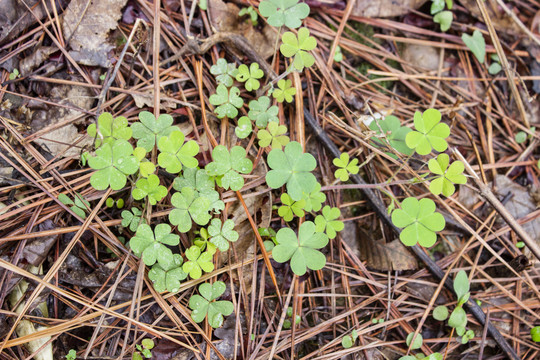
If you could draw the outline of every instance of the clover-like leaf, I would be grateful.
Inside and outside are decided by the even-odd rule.
[[[316,229],[315,227],[316,232],[325,232],[330,239],[334,239],[339,231],[342,231],[344,228],[344,222],[337,220],[341,215],[339,208],[326,206],[322,210],[322,215],[317,215],[314,221],[315,221]]]
[[[59,201],[68,206],[70,206],[70,209],[82,219],[86,219],[86,212],[89,212],[90,207],[90,203],[86,200],[84,198],[79,192],[75,192],[74,200],[72,200],[65,194],[61,193],[58,197]]]
[[[231,87],[229,90],[225,85],[221,84],[217,87],[215,94],[212,94],[209,98],[210,103],[215,106],[218,106],[214,109],[219,119],[226,117],[231,118],[235,118],[238,114],[238,108],[241,108],[243,104],[243,99],[239,96],[240,90],[236,87]]]
[[[136,145],[143,148],[148,152],[152,151],[158,140],[162,137],[166,137],[175,131],[179,131],[179,127],[172,126],[173,120],[172,116],[168,114],[163,114],[159,115],[157,121],[153,113],[146,111],[139,112],[139,121],[132,124],[131,128],[133,132],[133,137],[138,140]]]
[[[272,149],[283,149],[281,148],[290,142],[289,137],[284,135],[287,131],[287,127],[276,122],[269,122],[267,128],[262,130],[258,131],[257,136],[259,139],[259,146],[266,147],[270,145]]]
[[[182,267],[183,259],[180,254],[173,254],[173,261],[168,268],[164,268],[157,263],[153,265],[152,269],[148,273],[149,279],[153,281],[154,287],[158,292],[168,291],[174,293],[178,291],[180,287],[180,282],[187,278],[187,274],[183,271]]]
[[[206,251],[213,255],[214,254],[216,253],[217,249],[216,245],[215,245],[209,241],[210,235],[207,230],[206,228],[201,228],[199,232],[199,237],[195,238],[193,243],[197,246],[203,251],[206,249]]]
[[[316,212],[322,209],[322,203],[326,202],[326,196],[321,190],[321,184],[317,183],[314,188],[311,192],[303,192],[303,198],[306,202],[305,207],[305,211],[309,212],[313,211]]]
[[[238,173],[247,174],[253,170],[253,163],[247,158],[245,149],[239,146],[232,147],[230,154],[226,147],[222,145],[218,145],[214,149],[212,153],[213,162],[208,164],[205,168],[209,176],[221,176],[221,186],[225,189],[230,189],[234,191],[240,190],[244,184],[244,178]]]
[[[182,173],[182,175],[175,178],[173,184],[173,188],[178,191],[180,191],[185,187],[189,187],[201,193],[206,193],[210,192],[215,191],[215,184],[213,179],[208,175],[204,169],[194,168],[185,168]]]
[[[298,238],[292,229],[288,228],[283,228],[278,231],[276,236],[277,244],[272,251],[273,259],[281,264],[290,260],[291,269],[297,276],[303,276],[306,272],[308,268],[312,270],[319,270],[323,268],[326,263],[326,258],[318,249],[325,247],[328,243],[328,237],[323,233],[315,233],[315,223],[310,221],[306,221],[299,226]]]
[[[214,271],[214,265],[212,261],[213,254],[207,251],[202,252],[198,246],[194,245],[186,250],[185,254],[188,260],[184,263],[182,268],[184,272],[188,273],[191,278],[196,279],[200,278],[202,275],[202,271],[209,272]]]
[[[160,181],[158,176],[152,173],[146,180],[145,178],[137,180],[136,187],[132,191],[132,195],[135,200],[140,200],[147,196],[150,204],[153,205],[162,200],[167,194],[167,189],[164,185],[160,185]]]
[[[349,154],[345,152],[340,155],[340,158],[335,158],[332,163],[340,169],[335,171],[335,175],[336,179],[340,179],[342,181],[347,181],[349,178],[349,174],[358,174],[359,170],[358,161],[356,158],[351,161],[350,160]]]
[[[401,203],[402,209],[397,209],[392,212],[392,223],[399,228],[404,228],[400,234],[400,239],[406,246],[412,246],[418,243],[422,246],[427,247],[431,247],[436,241],[436,232],[444,229],[445,225],[445,219],[440,213],[435,212],[436,206],[432,199],[425,198],[418,200],[413,197],[408,197]]]
[[[219,301],[214,301],[218,298],[225,292],[226,288],[225,282],[217,281],[213,284],[204,283],[199,286],[199,293],[202,295],[193,295],[189,301],[189,306],[192,310],[191,316],[194,321],[198,323],[202,322],[206,318],[208,319],[208,323],[214,328],[218,328],[223,324],[224,316],[229,316],[235,310],[232,302],[223,300]]]
[[[121,225],[124,227],[129,227],[129,229],[134,233],[137,229],[142,220],[142,211],[137,208],[132,206],[131,211],[127,210],[122,211],[121,215],[122,219]]]
[[[269,24],[276,27],[280,27],[284,25],[292,29],[300,27],[303,19],[309,16],[310,8],[306,3],[301,3],[297,0],[262,0],[259,5],[259,10],[262,16],[266,17]]]
[[[269,186],[274,189],[278,188],[286,184],[287,192],[295,202],[301,200],[304,192],[309,193],[313,191],[317,182],[315,177],[311,172],[316,168],[316,160],[310,153],[303,153],[302,146],[297,142],[292,141],[286,145],[284,151],[279,149],[275,149],[270,152],[267,158],[268,166],[272,169],[266,175],[266,181]]]
[[[475,29],[472,36],[467,34],[462,34],[462,40],[465,44],[473,53],[480,63],[484,63],[485,57],[485,49],[486,47],[485,40],[481,31]]]
[[[122,116],[115,118],[113,118],[112,114],[105,112],[98,117],[97,128],[95,123],[89,125],[87,129],[88,135],[96,139],[95,142],[95,146],[99,147],[103,144],[107,143],[112,145],[117,139],[129,140],[132,136],[132,131],[128,126],[128,122],[126,118]]]
[[[243,64],[238,68],[238,72],[236,76],[236,80],[240,82],[245,82],[244,85],[247,91],[251,91],[259,89],[260,85],[258,79],[260,79],[264,76],[264,72],[259,68],[259,63],[253,63],[249,65],[249,69],[247,65]]]
[[[242,8],[239,12],[238,16],[242,17],[246,15],[249,15],[249,17],[253,26],[256,26],[258,23],[257,18],[258,20],[258,15],[257,11],[252,7],[254,6],[250,6],[248,7]],[[248,21],[250,20],[245,20]]]
[[[293,32],[285,32],[282,37],[282,43],[280,47],[281,52],[286,58],[294,57],[292,66],[297,70],[302,71],[306,67],[311,67],[315,62],[315,58],[308,52],[316,48],[317,44],[315,37],[311,36],[309,30],[306,28],[300,28],[298,31],[298,38]]]
[[[277,101],[281,103],[284,101],[290,103],[293,101],[293,97],[296,93],[296,89],[292,85],[292,81],[287,79],[282,79],[278,81],[277,86],[278,88],[273,90],[272,95]]]
[[[389,115],[383,120],[376,120],[371,122],[369,128],[377,133],[377,135],[384,135],[392,148],[401,153],[408,156],[413,154],[413,150],[406,145],[405,140],[408,133],[413,130],[405,126],[401,126],[400,120],[396,116]],[[371,137],[375,142],[381,144],[385,143],[378,137]],[[389,154],[395,158],[397,157],[393,154]]]
[[[108,143],[104,143],[101,147],[96,150],[96,156],[89,157],[88,162],[89,166],[97,171],[91,176],[90,183],[97,190],[106,190],[109,186],[114,190],[119,190],[123,188],[127,181],[127,175],[133,174],[138,170],[139,164],[138,160],[133,155],[133,148],[130,143],[122,139],[117,139],[112,145]]]
[[[236,66],[237,65],[233,63],[229,63],[223,58],[217,59],[217,63],[210,68],[210,73],[216,77],[216,81],[220,84],[222,84],[227,87],[231,87],[233,84],[233,80],[238,73]]]
[[[229,248],[229,242],[235,242],[239,239],[239,234],[234,229],[234,221],[230,219],[226,220],[223,224],[223,227],[220,219],[213,219],[210,224],[208,228],[208,233],[210,236],[210,242],[216,246],[220,251],[227,251]]]
[[[243,139],[247,137],[252,133],[252,129],[253,129],[251,120],[247,116],[243,116],[238,120],[238,124],[235,129],[235,133],[238,138]]]
[[[258,128],[266,128],[269,122],[279,122],[278,115],[279,110],[277,106],[274,105],[270,106],[271,101],[269,97],[265,96],[262,96],[255,100],[250,101],[249,105],[249,109],[248,115],[251,120],[255,121]]]
[[[278,213],[284,220],[288,222],[292,220],[295,215],[298,217],[302,217],[305,215],[304,208],[306,203],[305,200],[294,201],[287,193],[283,193],[281,196],[282,207],[281,205],[278,209]]]
[[[445,139],[450,135],[450,128],[445,123],[441,123],[441,113],[435,109],[428,109],[422,114],[418,111],[415,112],[414,119],[414,123],[416,131],[412,131],[407,134],[405,140],[408,147],[416,150],[417,153],[421,155],[426,155],[431,152],[432,148],[439,152],[443,152],[447,149],[448,145]]]
[[[460,161],[454,161],[449,167],[449,156],[446,154],[439,154],[436,159],[429,159],[428,166],[432,173],[439,175],[436,179],[432,180],[429,186],[430,191],[435,195],[443,194],[443,195],[448,197],[455,193],[455,184],[466,184],[466,178],[463,174],[464,168],[464,164]]]
[[[166,137],[161,137],[158,141],[158,147],[160,151],[158,158],[158,164],[168,172],[175,174],[180,172],[183,167],[194,168],[198,165],[198,161],[195,157],[199,152],[199,146],[193,139],[184,143],[185,137],[181,131],[175,131]]]
[[[199,225],[205,225],[212,219],[210,214],[211,202],[207,197],[201,196],[195,189],[188,187],[183,187],[180,192],[175,192],[171,198],[171,203],[175,208],[169,214],[169,220],[171,224],[178,226],[178,230],[184,233],[189,231],[192,227],[192,220]]]
[[[129,244],[135,255],[141,256],[144,263],[148,266],[150,266],[158,262],[162,269],[169,269],[174,263],[174,258],[171,250],[165,245],[174,246],[179,245],[179,236],[171,233],[171,227],[167,224],[157,224],[153,232],[149,225],[145,224],[140,224],[134,237],[131,238]]]

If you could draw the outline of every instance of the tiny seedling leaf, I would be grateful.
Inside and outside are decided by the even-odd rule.
[[[290,142],[289,137],[284,135],[287,131],[287,127],[284,125],[280,125],[276,122],[269,122],[267,128],[262,130],[258,131],[257,136],[259,140],[259,146],[264,147],[270,146],[273,149],[283,149],[281,148]]]
[[[472,36],[467,34],[462,34],[462,39],[465,44],[473,53],[480,63],[484,63],[485,58],[486,46],[484,37],[480,30],[474,30],[473,34]]]
[[[249,110],[248,115],[251,120],[255,121],[257,127],[261,129],[266,128],[269,122],[279,122],[278,115],[279,110],[277,106],[274,105],[270,106],[271,102],[269,97],[265,96],[260,96],[257,100],[253,100],[249,102]]]
[[[272,96],[279,102],[285,101],[289,103],[293,102],[293,97],[296,93],[296,89],[292,85],[292,81],[287,79],[280,79],[277,84],[277,89],[273,89]]]
[[[236,80],[240,82],[244,82],[244,85],[247,91],[253,91],[259,89],[260,85],[259,79],[260,79],[264,76],[264,72],[260,69],[258,63],[252,63],[249,67],[249,69],[247,65],[243,64],[238,68],[238,72],[236,76]]]
[[[315,62],[315,58],[308,51],[314,50],[316,48],[317,44],[315,37],[311,36],[309,31],[306,27],[298,29],[298,38],[293,32],[285,32],[282,37],[282,43],[280,47],[280,51],[285,57],[289,58],[293,57],[293,66],[296,70],[301,71],[306,67],[311,67]]]
[[[303,217],[305,214],[304,210],[305,204],[305,200],[294,201],[286,192],[281,195],[281,201],[283,205],[279,207],[278,211],[278,215],[282,217],[287,222],[291,221],[295,216],[299,217]]]
[[[408,345],[411,349],[412,350],[420,349],[423,343],[423,338],[421,334],[417,334],[415,338],[414,335],[414,333],[415,332],[412,332],[408,334],[406,341],[407,347]],[[413,336],[414,338],[414,342],[413,340]]]
[[[338,168],[335,172],[335,177],[343,182],[349,180],[349,174],[358,174],[359,170],[358,161],[356,158],[351,161],[348,153],[342,153],[339,158],[333,159],[333,164]]]
[[[436,159],[430,159],[428,163],[429,170],[433,173],[437,175],[437,178],[431,181],[429,187],[430,191],[435,195],[443,194],[443,195],[448,197],[454,194],[455,190],[454,184],[466,184],[466,178],[463,174],[464,168],[464,164],[460,161],[455,161],[449,167],[449,156],[443,153],[438,155]]]
[[[162,200],[167,194],[167,189],[164,185],[160,185],[160,181],[158,176],[152,173],[146,180],[145,178],[137,180],[136,187],[132,191],[132,195],[135,200],[140,200],[148,196],[149,203],[152,205],[156,205],[156,203]]]
[[[337,220],[341,215],[339,208],[334,207],[332,208],[327,205],[322,210],[322,215],[317,215],[314,221],[316,226],[316,232],[325,232],[330,239],[334,239],[337,235],[337,232],[344,230],[344,222]]]
[[[431,152],[432,148],[439,152],[443,152],[447,149],[448,145],[445,139],[450,135],[450,128],[445,123],[441,123],[441,113],[435,109],[427,109],[423,114],[418,111],[415,112],[414,119],[414,124],[416,131],[412,131],[407,134],[405,140],[408,147],[416,150],[417,153],[421,155],[426,155]]]
[[[441,305],[436,307],[435,307],[433,311],[433,318],[439,321],[443,321],[447,319],[448,317],[449,312],[447,307],[443,305]]]

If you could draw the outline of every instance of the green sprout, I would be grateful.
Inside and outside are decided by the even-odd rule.
[[[185,137],[181,131],[175,131],[166,137],[161,137],[158,141],[158,146],[160,153],[158,156],[158,164],[168,172],[174,174],[179,173],[183,167],[194,168],[198,165],[198,161],[195,157],[199,152],[199,146],[193,139],[184,143]]]
[[[262,130],[258,131],[257,136],[259,140],[259,146],[264,147],[270,146],[273,149],[281,149],[290,142],[289,137],[284,135],[287,131],[287,127],[276,122],[269,122],[267,128]]]
[[[240,190],[244,184],[244,178],[239,174],[249,174],[253,169],[252,161],[247,158],[245,149],[239,146],[232,147],[230,154],[226,147],[222,145],[218,145],[214,149],[212,153],[213,162],[209,163],[205,168],[209,176],[220,176],[221,186],[225,189],[230,189],[234,191]]]
[[[466,184],[466,178],[463,174],[464,168],[464,164],[460,161],[455,161],[449,167],[449,156],[446,154],[439,154],[436,159],[430,159],[428,163],[429,170],[434,174],[438,175],[436,179],[432,180],[429,186],[430,191],[435,195],[443,194],[443,195],[448,197],[455,193],[455,184]]]
[[[212,105],[216,106],[215,111],[219,119],[226,117],[231,118],[235,118],[238,114],[238,109],[243,106],[243,100],[240,96],[240,90],[236,87],[231,87],[229,90],[225,85],[221,84],[216,88],[216,93],[211,95],[209,98],[209,100]]]
[[[217,281],[212,284],[204,283],[199,286],[199,293],[202,295],[193,295],[189,301],[189,306],[192,310],[191,316],[194,321],[198,323],[202,322],[206,317],[208,321],[208,324],[214,328],[218,328],[221,327],[224,321],[224,316],[229,316],[234,310],[233,304],[229,301],[214,301],[225,293],[226,287],[225,282]]]
[[[462,40],[465,44],[471,51],[480,63],[484,63],[485,59],[486,47],[485,40],[481,31],[475,29],[472,36],[467,34],[462,34]]]
[[[341,215],[339,208],[326,206],[322,210],[322,215],[317,215],[314,221],[316,226],[315,231],[320,233],[325,232],[328,238],[333,239],[337,236],[337,232],[343,231],[344,227],[344,222],[337,220]]]
[[[265,249],[267,252],[272,251],[275,246],[276,244],[277,246],[276,236],[276,232],[271,228],[260,228],[259,227],[258,232],[260,236],[265,238],[269,238],[269,240],[264,240],[263,245],[264,243]]]
[[[340,169],[335,171],[335,175],[336,179],[340,179],[342,182],[349,180],[349,174],[358,174],[359,170],[358,161],[356,158],[350,161],[349,154],[345,152],[341,154],[339,158],[333,159],[333,164]]]
[[[72,200],[65,194],[60,193],[57,199],[65,205],[70,207],[71,210],[82,219],[86,219],[86,213],[89,212],[90,207],[90,203],[86,200],[84,198],[79,192],[75,192],[74,200]]]
[[[181,281],[187,278],[187,275],[182,268],[183,259],[180,254],[173,254],[173,260],[168,267],[163,267],[158,263],[154,264],[152,268],[148,273],[148,277],[153,283],[155,290],[159,292],[170,291],[168,292],[175,293],[179,291]]]
[[[342,50],[340,46],[336,46],[335,52],[334,55],[334,60],[337,64],[338,63],[343,61],[343,55]]]
[[[460,336],[463,336],[466,332],[467,318],[467,314],[463,308],[463,304],[467,302],[470,296],[470,286],[468,277],[465,271],[462,270],[457,273],[453,283],[453,287],[458,299],[458,302],[456,307],[452,312],[448,320],[448,325],[456,329],[456,333]]]
[[[532,341],[538,343],[536,342],[540,342],[540,326],[536,326],[532,328],[531,327],[530,333]]]
[[[465,334],[462,335],[462,339],[461,340],[462,344],[467,344],[473,337],[474,339],[475,334],[473,330],[470,329],[466,331]]]
[[[315,224],[309,220],[300,225],[297,237],[294,231],[289,228],[283,228],[278,231],[276,237],[277,244],[274,248],[272,252],[273,257],[276,262],[283,263],[290,260],[291,269],[297,276],[302,276],[306,273],[307,269],[316,270],[322,269],[326,263],[326,257],[318,249],[325,247],[328,243],[328,237],[323,233],[319,233],[315,232]]]
[[[214,265],[212,261],[213,254],[208,251],[202,252],[198,246],[193,245],[184,252],[188,260],[183,265],[183,271],[189,274],[192,279],[199,279],[202,275],[202,271],[210,272],[214,270]]]
[[[243,64],[238,68],[238,72],[236,76],[236,80],[240,82],[245,82],[244,85],[247,91],[251,91],[259,89],[260,85],[259,79],[260,79],[264,76],[264,72],[260,69],[258,63],[252,63],[249,67],[249,69],[247,65]]]
[[[210,73],[215,76],[216,76],[216,80],[218,84],[222,84],[226,87],[230,87],[233,85],[233,81],[236,76],[238,72],[237,67],[236,69],[236,64],[232,63],[228,63],[224,58],[217,59],[217,63],[210,68]]]
[[[430,247],[435,244],[437,236],[436,232],[444,229],[445,225],[444,217],[440,213],[435,212],[436,206],[432,199],[424,198],[419,201],[413,197],[407,197],[401,204],[402,209],[395,209],[392,213],[391,219],[393,224],[399,228],[404,228],[400,234],[400,240],[407,246],[412,246],[418,243],[422,246],[426,247]]]
[[[130,143],[123,139],[117,139],[112,145],[108,143],[104,143],[101,147],[96,150],[96,156],[90,156],[88,160],[89,166],[97,171],[91,176],[90,183],[97,190],[106,190],[109,186],[114,190],[119,190],[123,188],[127,181],[127,175],[132,175],[139,169],[139,162],[133,155],[133,148]]]
[[[302,146],[297,142],[292,141],[286,145],[284,151],[279,149],[275,149],[270,152],[267,158],[268,166],[272,169],[266,175],[266,181],[270,188],[276,189],[286,184],[287,192],[295,202],[301,200],[303,196],[303,192],[310,193],[314,189],[317,182],[315,177],[311,172],[316,168],[316,161],[312,154],[307,153],[303,153]]]
[[[146,111],[139,112],[139,121],[132,124],[131,128],[133,132],[133,138],[138,139],[137,146],[143,148],[148,152],[152,151],[159,139],[163,137],[167,137],[175,131],[179,131],[179,127],[172,126],[173,120],[172,116],[165,114],[158,115],[157,121],[153,113]]]
[[[167,188],[160,184],[160,180],[157,175],[151,174],[148,178],[144,178],[140,179],[136,182],[136,187],[132,191],[132,195],[135,200],[140,200],[148,196],[149,203],[152,205],[156,205],[156,203],[162,200],[167,194]]]
[[[66,360],[76,360],[76,350],[72,349],[71,348],[66,356]]]
[[[273,90],[272,95],[277,101],[281,103],[284,101],[290,103],[293,101],[293,97],[296,93],[296,89],[292,85],[292,81],[288,79],[282,79],[278,81],[277,86],[278,88]]]
[[[375,131],[378,136],[385,135],[387,140],[391,147],[400,153],[408,156],[413,154],[413,150],[406,145],[405,140],[408,133],[412,131],[411,129],[405,126],[401,126],[400,120],[396,116],[390,115],[384,118],[384,120],[373,120],[369,126],[370,129]],[[382,145],[384,143],[379,137],[372,137],[372,140]],[[393,154],[389,154],[395,158],[397,157]]]
[[[129,140],[132,136],[132,129],[128,127],[128,122],[126,118],[122,116],[115,118],[113,118],[112,114],[105,112],[98,117],[97,128],[95,123],[88,125],[87,132],[90,137],[95,138],[95,146],[99,147],[103,144],[108,144],[112,145],[117,139]]]
[[[502,67],[500,63],[500,59],[498,55],[497,54],[493,54],[490,56],[492,61],[488,69],[489,74],[494,75],[498,74],[502,69]]]
[[[321,184],[317,183],[314,188],[311,192],[303,192],[303,196],[302,199],[306,200],[305,209],[308,212],[316,212],[320,211],[322,207],[322,203],[326,202],[326,196],[321,190]]]
[[[249,105],[249,109],[248,115],[250,119],[256,122],[257,127],[261,128],[266,128],[269,122],[279,122],[278,115],[279,110],[277,106],[274,105],[270,106],[271,101],[269,97],[265,96],[262,96],[255,100],[250,101]]]
[[[247,21],[251,20],[251,24],[255,27],[258,23],[258,15],[257,11],[252,7],[254,6],[248,6],[250,7],[245,7],[240,10],[238,15],[241,17],[248,15],[249,16],[249,20]]]
[[[205,225],[210,221],[211,217],[209,213],[211,209],[211,200],[205,196],[201,196],[197,191],[189,187],[183,187],[180,192],[175,192],[171,198],[171,204],[175,207],[169,214],[169,219],[170,223],[178,227],[178,230],[183,233],[188,232],[192,227],[192,220],[199,225]]]
[[[122,220],[121,224],[123,227],[127,227],[133,232],[135,232],[139,226],[142,220],[142,211],[137,208],[132,206],[131,211],[127,210],[122,211],[121,216],[123,220]]]
[[[351,335],[347,335],[342,338],[342,344],[343,348],[347,349],[352,347],[358,337],[358,333],[356,329],[351,332]]]
[[[266,17],[269,24],[276,27],[280,27],[284,25],[292,29],[300,27],[302,23],[302,20],[308,16],[311,8],[305,3],[299,3],[299,0],[262,0],[259,5],[259,10],[262,16]]]
[[[433,311],[433,318],[439,321],[444,321],[448,318],[449,312],[447,307],[443,305],[442,305],[435,307]]]
[[[19,77],[20,77],[20,74],[18,69],[16,68],[15,67],[9,75],[9,80],[14,80]]]
[[[163,269],[169,269],[174,263],[174,258],[171,250],[166,245],[171,246],[175,246],[179,244],[179,236],[171,233],[171,227],[167,224],[157,224],[153,232],[149,225],[145,224],[140,224],[134,237],[131,238],[129,244],[135,255],[142,257],[143,262],[148,266],[152,266],[157,262],[161,267]]]
[[[144,358],[151,358],[152,356],[151,351],[154,347],[155,345],[153,340],[147,338],[142,340],[141,345],[137,344],[136,345],[137,352],[133,352],[132,360],[142,360],[144,355]]]
[[[441,123],[441,113],[435,109],[427,109],[423,114],[418,111],[415,112],[414,119],[414,124],[416,131],[412,131],[407,134],[405,140],[408,147],[415,150],[420,155],[428,155],[432,150],[432,148],[439,152],[443,152],[447,149],[448,145],[445,139],[450,133],[450,128],[445,123]]]
[[[285,221],[289,222],[293,219],[295,215],[298,217],[302,217],[305,215],[304,208],[306,203],[305,200],[294,201],[286,192],[281,195],[281,201],[283,205],[279,207],[278,212],[279,216],[281,216]]]
[[[417,334],[415,338],[414,335],[414,331],[413,333],[412,331],[411,333],[409,333],[406,339],[406,343],[411,349],[412,350],[420,349],[423,343],[423,338],[421,334]],[[413,340],[413,336],[414,338],[414,342]]]
[[[434,15],[433,20],[436,23],[440,24],[440,27],[441,31],[445,32],[449,29],[450,29],[453,19],[453,13],[450,11],[442,11]]]
[[[309,30],[306,28],[300,28],[298,31],[298,38],[293,32],[285,32],[282,37],[282,42],[280,49],[282,55],[288,58],[294,57],[292,65],[296,70],[301,71],[306,67],[311,67],[315,62],[315,58],[308,52],[316,48],[317,44],[315,37],[311,36]]]
[[[223,225],[220,219],[213,219],[208,227],[208,233],[210,237],[210,242],[216,246],[219,250],[223,252],[229,250],[229,242],[235,242],[239,239],[239,234],[234,229],[234,221],[230,219],[226,220]]]
[[[251,134],[253,129],[251,120],[247,116],[243,116],[238,120],[238,124],[235,129],[235,133],[238,138],[243,139],[247,137]]]

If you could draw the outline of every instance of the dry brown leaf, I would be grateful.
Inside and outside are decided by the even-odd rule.
[[[63,22],[64,37],[68,40],[72,50],[69,52],[75,61],[85,65],[108,67],[112,64],[108,58],[108,52],[115,47],[107,41],[107,36],[109,31],[117,27],[117,23],[122,14],[121,10],[125,5],[128,0],[72,0],[64,13]]]
[[[511,17],[509,16],[498,6],[496,1],[487,1],[486,6],[490,20],[493,24],[499,35],[500,36],[505,33],[513,35],[517,35],[523,33],[519,27]],[[459,2],[475,17],[483,22],[484,20],[481,13],[476,0],[460,0]]]
[[[403,15],[409,12],[413,9],[417,9],[424,4],[428,0],[357,0],[351,13],[356,16],[371,17],[373,18],[378,17],[393,17]]]
[[[403,245],[399,239],[396,239],[386,244],[380,241],[376,241],[365,232],[361,230],[357,232],[359,233],[358,239],[360,251],[360,259],[367,262],[367,266],[380,271],[399,270],[413,270],[418,268],[418,264],[416,259],[412,253]]]

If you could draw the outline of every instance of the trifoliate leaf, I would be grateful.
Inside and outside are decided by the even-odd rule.
[[[270,106],[270,98],[266,96],[262,96],[256,100],[250,101],[249,105],[249,109],[248,115],[250,119],[256,122],[257,127],[261,128],[266,128],[269,122],[279,122],[278,115],[279,110],[276,105]]]
[[[300,27],[303,19],[309,15],[310,9],[308,5],[304,3],[301,3],[297,0],[262,0],[259,5],[259,10],[262,16],[266,17],[269,24],[275,27],[280,27],[284,25],[292,29]]]
[[[327,236],[331,239],[335,238],[338,232],[342,231],[344,228],[344,222],[337,220],[341,215],[339,208],[332,208],[329,206],[325,206],[322,210],[322,215],[317,215],[315,219],[316,232],[326,232]]]
[[[158,141],[158,147],[160,151],[158,158],[158,164],[168,172],[174,174],[175,174],[181,171],[182,167],[195,168],[198,164],[198,160],[194,158],[199,152],[199,145],[193,140],[184,143],[185,137],[181,131],[175,131],[166,137],[161,137]]]
[[[297,70],[302,71],[306,67],[311,67],[315,62],[315,58],[308,52],[316,48],[317,44],[315,37],[311,36],[309,30],[306,28],[300,28],[298,31],[298,38],[293,32],[285,32],[282,37],[282,43],[280,47],[281,52],[286,58],[294,57],[292,66]]]
[[[306,201],[305,210],[308,212],[316,212],[320,211],[322,207],[322,203],[326,202],[326,196],[321,190],[321,184],[317,183],[312,191],[308,193],[303,191],[303,195],[302,199]]]
[[[132,195],[135,200],[140,200],[147,196],[150,204],[153,205],[162,200],[167,194],[167,189],[164,185],[160,185],[160,181],[157,175],[152,174],[146,179],[139,179],[136,184],[136,187],[132,191]]]
[[[446,154],[439,154],[436,159],[430,159],[428,163],[429,170],[434,174],[439,175],[436,179],[432,180],[429,186],[430,191],[435,195],[443,194],[443,195],[448,197],[455,193],[455,184],[466,184],[466,178],[463,174],[464,168],[464,164],[460,161],[455,161],[449,167],[449,156]]]
[[[154,264],[152,268],[148,273],[149,279],[153,281],[155,290],[159,292],[167,291],[174,293],[178,291],[180,287],[180,282],[187,278],[187,274],[183,270],[181,266],[183,262],[183,257],[179,254],[173,254],[173,261],[168,268],[163,268],[158,264]]]
[[[210,68],[210,73],[216,77],[216,81],[220,84],[222,84],[227,87],[231,87],[233,84],[233,80],[236,76],[238,74],[238,70],[236,68],[236,64],[232,63],[228,63],[224,58],[217,59],[217,63]]]
[[[244,178],[238,173],[247,174],[253,170],[253,163],[247,158],[245,149],[239,146],[232,147],[230,154],[226,147],[222,145],[218,145],[214,149],[212,153],[213,162],[209,163],[205,168],[209,176],[222,176],[221,181],[221,186],[225,189],[230,189],[237,191],[243,187],[244,183]]]
[[[224,283],[220,281],[216,281],[213,285],[204,283],[199,286],[199,291],[201,295],[193,295],[189,301],[189,306],[192,310],[191,316],[194,321],[198,323],[202,322],[206,318],[208,319],[208,323],[214,328],[218,328],[223,324],[224,316],[229,316],[234,310],[233,304],[229,301],[214,301],[218,298],[225,292],[226,287]]]
[[[358,174],[359,170],[358,161],[356,158],[349,162],[349,153],[342,153],[339,158],[335,158],[332,163],[340,169],[335,171],[335,175],[336,179],[340,179],[342,181],[347,181],[349,178],[349,174]]]
[[[210,224],[208,228],[208,233],[210,237],[210,242],[214,244],[220,251],[227,251],[229,248],[229,242],[235,242],[239,239],[239,235],[234,229],[234,221],[230,219],[226,220],[223,224],[223,227],[220,219],[213,219]]]
[[[188,260],[184,263],[182,267],[184,272],[188,273],[191,278],[196,279],[200,278],[202,275],[202,271],[209,272],[214,271],[214,265],[212,261],[213,254],[206,251],[201,253],[200,248],[194,244],[193,246],[186,250],[185,254]]]
[[[139,164],[138,160],[132,155],[133,151],[132,145],[124,139],[114,140],[112,145],[108,143],[104,143],[100,148],[96,150],[96,156],[89,157],[88,162],[89,166],[97,171],[91,176],[90,183],[97,190],[106,190],[109,186],[114,190],[119,190],[124,187],[127,181],[127,175],[133,174],[138,170]]]
[[[129,244],[136,256],[141,256],[144,263],[148,266],[150,266],[158,262],[162,269],[167,269],[174,265],[174,258],[171,250],[165,245],[174,246],[179,245],[179,236],[175,234],[171,234],[171,227],[167,224],[158,224],[153,231],[149,225],[141,224],[138,228],[135,236],[131,238]]]
[[[87,129],[87,132],[90,137],[95,138],[95,146],[99,147],[104,143],[112,145],[117,139],[129,140],[132,135],[132,131],[128,126],[128,122],[126,118],[121,116],[114,119],[111,113],[106,112],[99,115],[97,123],[98,125],[96,129],[96,124],[90,124]]]
[[[192,220],[199,225],[205,225],[210,221],[211,215],[209,214],[211,205],[211,201],[206,197],[200,196],[198,192],[192,188],[188,187],[183,187],[180,192],[175,192],[171,198],[171,203],[175,208],[169,214],[169,220],[171,224],[178,226],[178,230],[184,233],[189,231],[192,227]]]
[[[277,101],[281,103],[281,102],[285,101],[289,103],[293,102],[293,97],[296,93],[296,89],[292,86],[292,82],[293,81],[289,80],[282,79],[278,81],[277,86],[278,88],[273,90],[272,95]]]
[[[284,135],[287,131],[287,127],[284,125],[280,125],[275,122],[269,122],[267,128],[262,130],[258,131],[257,136],[259,140],[259,146],[266,147],[270,145],[272,149],[283,149],[281,148],[290,142],[289,137]]]
[[[304,208],[306,203],[305,200],[294,201],[287,193],[282,193],[281,198],[282,206],[279,207],[278,212],[279,216],[281,216],[284,220],[288,222],[292,220],[295,217],[293,216],[302,217],[305,215]]]
[[[133,130],[133,138],[138,139],[137,146],[144,148],[148,152],[152,151],[158,140],[162,137],[166,137],[175,131],[179,131],[179,128],[175,126],[171,126],[173,122],[172,116],[165,114],[159,115],[157,121],[153,113],[146,111],[142,111],[139,115],[140,122],[136,122],[131,125],[131,129]]]
[[[122,219],[121,225],[124,227],[129,227],[129,229],[133,232],[135,232],[141,222],[142,218],[142,212],[137,208],[133,207],[132,206],[131,211],[127,210],[122,211],[121,216],[123,220]]]
[[[264,72],[260,69],[258,63],[252,63],[248,69],[248,66],[243,64],[238,68],[238,72],[236,76],[236,80],[240,82],[245,82],[244,85],[247,91],[251,91],[259,89],[260,85],[258,80],[264,76]]]
[[[229,90],[225,85],[221,84],[216,88],[216,93],[210,96],[209,100],[212,105],[216,106],[215,111],[219,119],[226,117],[231,118],[235,118],[238,114],[238,108],[241,108],[243,104],[243,99],[239,96],[240,90],[236,87],[231,87]]]
[[[408,133],[412,131],[411,129],[405,126],[401,126],[400,120],[396,116],[389,115],[383,120],[376,120],[371,122],[369,128],[377,133],[377,135],[385,135],[388,142],[395,150],[407,156],[412,155],[413,151],[406,145],[405,140]],[[380,144],[385,144],[382,139],[373,136],[372,140]],[[396,158],[394,154],[389,155]]]
[[[443,152],[447,149],[448,145],[445,139],[450,135],[450,128],[445,123],[441,123],[441,113],[435,109],[428,109],[422,114],[418,111],[415,112],[414,119],[414,123],[416,131],[412,131],[407,134],[405,140],[408,147],[416,150],[417,153],[421,155],[426,155],[431,152],[432,148],[439,152]]]

